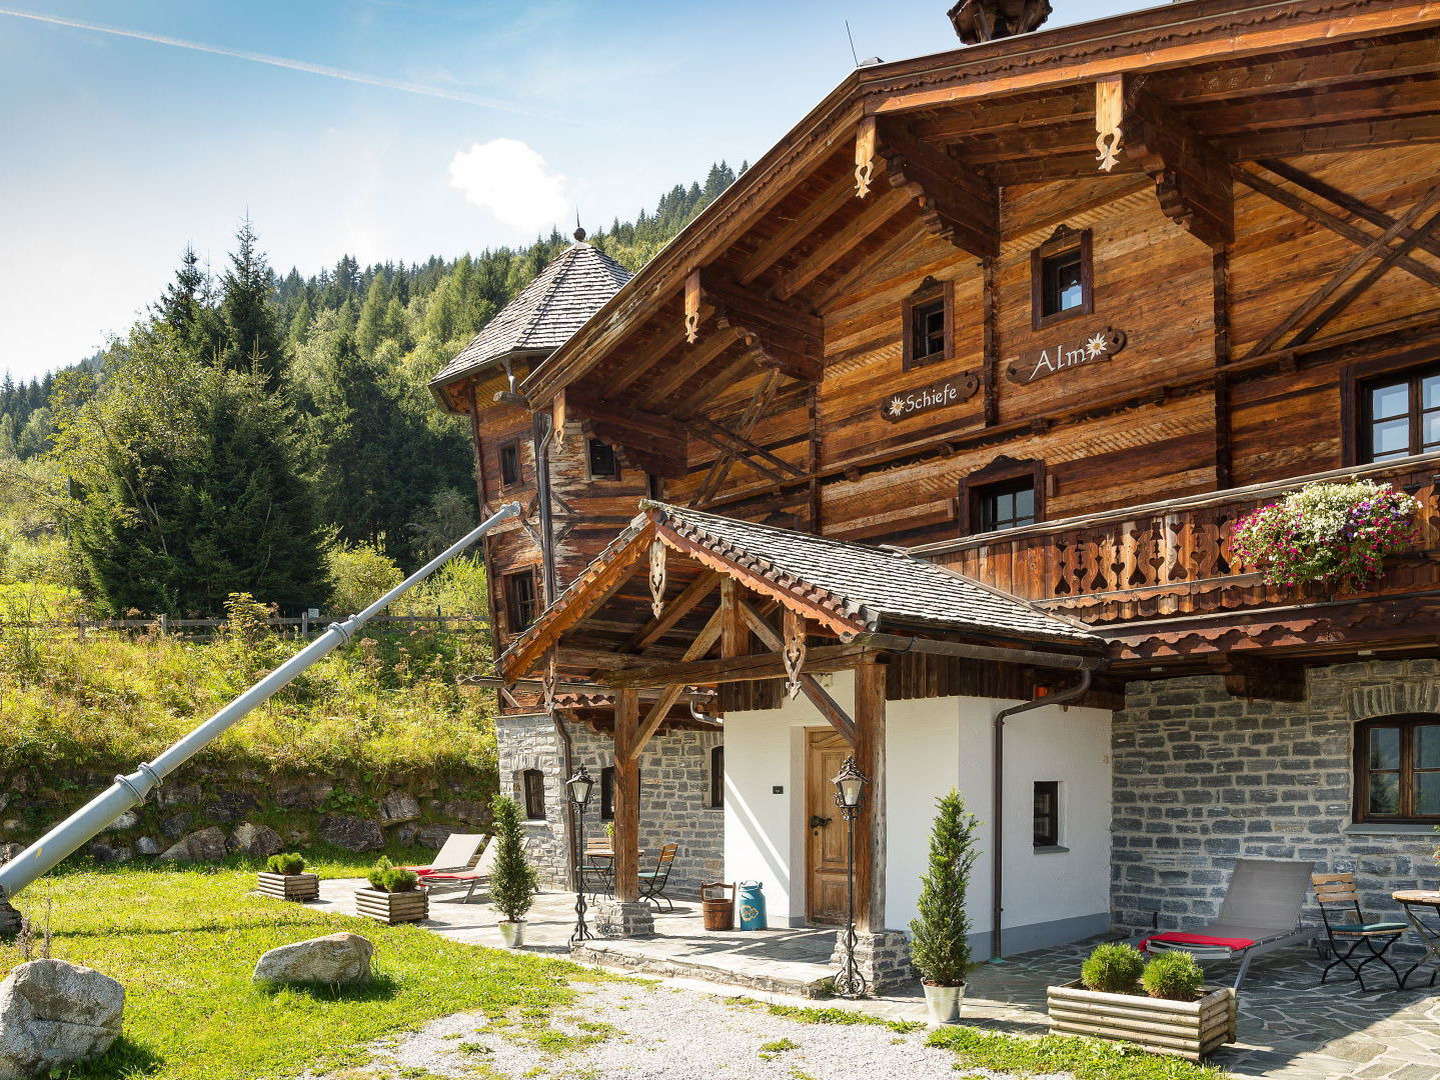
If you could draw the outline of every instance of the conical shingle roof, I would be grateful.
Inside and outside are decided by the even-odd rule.
[[[447,384],[508,355],[520,353],[548,353],[564,343],[634,275],[588,242],[579,241],[551,261],[534,279],[478,332],[465,348],[430,381],[433,388]]]

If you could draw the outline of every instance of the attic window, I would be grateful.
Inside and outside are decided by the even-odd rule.
[[[591,478],[620,479],[620,468],[618,458],[614,447],[600,440],[591,438],[588,443],[589,474]]]
[[[1048,241],[1032,251],[1032,328],[1038,330],[1073,316],[1092,313],[1094,309],[1093,295],[1092,243],[1090,230],[1076,232],[1061,225]]]
[[[952,309],[951,294],[945,284],[927,277],[921,285],[903,304],[904,363],[905,368],[931,363],[948,358],[952,350]]]

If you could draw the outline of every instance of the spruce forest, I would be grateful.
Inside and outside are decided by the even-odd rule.
[[[236,593],[291,613],[310,606],[333,610],[412,569],[466,529],[476,518],[468,427],[437,409],[426,382],[571,240],[557,230],[520,249],[500,248],[457,258],[362,266],[350,255],[313,277],[273,272],[256,222],[242,222],[224,266],[208,268],[186,249],[170,283],[125,336],[76,366],[27,383],[0,383],[0,617],[215,616]],[[589,241],[635,271],[734,180],[736,172],[721,161],[702,183],[674,186],[653,210],[592,233]]]

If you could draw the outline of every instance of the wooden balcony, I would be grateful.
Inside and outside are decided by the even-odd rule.
[[[1321,602],[1404,596],[1440,589],[1440,452],[1397,461],[1301,476],[1278,482],[1114,510],[912,549],[973,578],[1038,603],[1043,608],[1099,625]],[[1230,546],[1234,524],[1245,514],[1313,480],[1388,480],[1421,501],[1420,538],[1414,551],[1391,559],[1382,578],[1359,589],[1312,586],[1285,588],[1265,584],[1260,575],[1237,568]]]

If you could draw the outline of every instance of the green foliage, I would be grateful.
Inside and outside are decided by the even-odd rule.
[[[1197,1001],[1204,983],[1204,972],[1200,965],[1190,953],[1182,951],[1165,951],[1156,956],[1146,964],[1141,981],[1147,993],[1152,997],[1185,1002]]]
[[[798,1044],[788,1038],[782,1038],[761,1044],[758,1050],[759,1056],[763,1059],[769,1060],[784,1052],[800,1048]]]
[[[970,963],[968,936],[970,925],[965,905],[970,875],[977,853],[974,836],[979,821],[967,811],[959,792],[953,791],[937,800],[937,814],[932,830],[928,865],[917,904],[918,916],[910,925],[912,958],[924,981],[937,986],[963,985]]]
[[[514,799],[498,794],[492,800],[493,824],[497,854],[491,880],[492,904],[511,922],[521,921],[528,911],[539,888],[536,871],[526,860],[523,847],[520,819],[520,808]]]
[[[381,856],[367,873],[367,879],[372,888],[384,892],[394,893],[415,891],[419,882],[419,875],[413,871],[395,866],[387,856]]]
[[[497,1018],[528,1010],[558,1017],[577,1000],[573,980],[602,980],[606,977],[558,959],[460,944],[418,927],[367,924],[361,932],[375,945],[376,982],[366,988],[333,992],[300,989],[261,993],[250,981],[255,959],[270,949],[329,934],[359,930],[353,916],[252,896],[254,868],[203,872],[125,868],[77,872],[47,877],[22,895],[20,905],[39,912],[53,899],[54,956],[99,970],[126,985],[125,1032],[110,1053],[70,1075],[91,1080],[144,1077],[148,1080],[252,1080],[256,1077],[335,1076],[370,1060],[375,1042],[404,1034],[443,1016],[469,1011]],[[0,947],[0,978],[20,962],[17,952]],[[352,855],[336,876],[359,877],[365,867]]]
[[[1121,943],[1108,943],[1097,946],[1083,963],[1081,970],[1081,980],[1084,986],[1091,990],[1110,993],[1135,993],[1145,965],[1144,956],[1133,946]]]
[[[329,610],[339,616],[358,613],[404,579],[401,569],[376,545],[362,543],[353,546],[337,545],[328,552],[326,558],[329,589]]]
[[[281,853],[269,857],[266,864],[266,869],[272,873],[284,875],[297,875],[305,872],[306,862],[304,856],[299,853]]]
[[[1225,1080],[1226,1074],[1215,1068],[1187,1062],[1182,1059],[1152,1054],[1132,1045],[1086,1038],[1048,1035],[1037,1038],[1023,1038],[962,1026],[951,1026],[932,1032],[925,1042],[928,1046],[952,1050],[957,1056],[957,1067],[979,1068],[1010,1076],[1045,1076],[1062,1073],[1076,1080]]]

